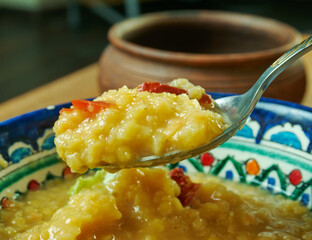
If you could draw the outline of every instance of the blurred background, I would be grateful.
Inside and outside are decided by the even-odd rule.
[[[310,0],[184,0],[95,0],[0,0],[0,103],[72,72],[97,61],[108,43],[107,36],[107,31],[114,23],[126,18],[136,16],[144,13],[180,9],[198,9],[223,10],[260,15],[280,20],[293,26],[303,33],[312,34],[312,14],[309,6]]]

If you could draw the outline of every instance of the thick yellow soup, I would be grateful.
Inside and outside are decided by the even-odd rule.
[[[134,89],[130,89],[125,86],[117,90],[109,90],[93,101],[75,100],[71,109],[63,109],[54,127],[56,149],[61,158],[65,160],[68,165],[73,171],[81,173],[91,169],[109,164],[115,164],[121,167],[128,165],[144,156],[159,155],[176,150],[188,150],[209,142],[223,132],[227,125],[210,95],[205,94],[205,90],[199,86],[195,86],[185,79],[177,79],[168,84],[152,83],[145,83]]]
[[[150,240],[312,240],[312,213],[298,202],[292,201],[251,186],[230,182],[202,173],[186,175],[181,168],[169,169],[165,167],[156,168],[139,168],[123,169],[115,173],[110,173],[104,170],[90,171],[82,176],[70,173],[67,179],[52,180],[18,198],[3,198],[1,202],[0,219],[0,240]],[[71,108],[63,109],[58,120],[54,125],[56,150],[74,172],[82,172],[111,163],[121,166],[147,155],[158,155],[176,150],[187,150],[208,142],[223,132],[227,124],[214,101],[202,88],[191,84],[185,79],[178,79],[168,84],[152,83],[144,83],[135,89],[123,88],[107,91],[93,101],[75,100]]]
[[[19,201],[12,201],[8,207],[1,210],[0,227],[0,239],[35,240],[86,240],[90,239],[141,240],[176,240],[193,239],[206,240],[312,240],[312,216],[308,209],[296,202],[272,195],[262,190],[246,185],[223,181],[217,178],[199,174],[189,177],[184,175],[181,169],[166,170],[153,168],[155,169],[126,169],[113,174],[107,173],[103,170],[99,171],[92,177],[80,178],[72,188],[64,187],[64,183],[54,183],[49,185],[46,190],[40,190],[30,193]],[[56,195],[66,197],[56,198]]]

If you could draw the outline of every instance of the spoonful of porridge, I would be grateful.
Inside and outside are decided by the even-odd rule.
[[[244,94],[231,96],[214,100],[202,87],[194,85],[186,79],[177,79],[168,83],[146,82],[133,89],[125,86],[117,90],[109,90],[92,101],[84,100],[73,100],[71,108],[64,108],[60,111],[60,115],[54,126],[56,151],[74,172],[84,173],[89,169],[100,167],[110,171],[115,171],[122,168],[141,167],[147,167],[177,162],[201,154],[217,147],[233,136],[241,129],[265,90],[278,75],[292,63],[312,49],[312,36],[304,41],[291,49],[273,63],[261,76],[251,89]]]

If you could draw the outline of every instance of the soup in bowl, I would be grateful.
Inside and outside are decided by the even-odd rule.
[[[95,168],[82,175],[72,172],[65,162],[61,161],[55,150],[53,126],[62,108],[69,108],[71,104],[58,105],[30,113],[2,122],[0,126],[1,156],[0,189],[1,206],[0,215],[0,239],[191,239],[312,239],[311,194],[312,182],[311,130],[312,110],[296,104],[263,98],[258,104],[243,129],[238,132],[236,136],[212,151],[190,159],[160,167],[124,169],[115,173],[111,173]],[[225,95],[212,94],[213,99]]]

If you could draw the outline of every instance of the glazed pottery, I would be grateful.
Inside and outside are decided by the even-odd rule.
[[[312,132],[311,124],[312,120],[312,109],[292,103],[268,99],[261,99],[245,126],[237,135],[227,142],[210,152],[194,158],[185,160],[177,164],[166,166],[170,168],[181,167],[187,172],[202,172],[215,175],[230,180],[262,187],[274,194],[281,194],[287,198],[302,202],[308,208],[312,209]],[[23,115],[0,123],[0,199],[2,203],[8,198],[18,198],[28,191],[36,190],[44,185],[47,180],[54,178],[63,178],[72,173],[56,155],[54,143],[54,135],[52,129],[53,124],[57,118],[59,110],[63,107],[70,107],[66,104],[51,107]],[[221,97],[225,94],[213,94],[214,98]]]
[[[243,93],[249,89],[267,67],[271,65],[276,59],[293,46],[301,41],[301,36],[295,29],[288,25],[271,19],[250,15],[216,11],[173,11],[169,12],[147,14],[137,18],[125,20],[113,26],[108,33],[110,44],[103,53],[100,59],[99,83],[101,90],[114,89],[126,85],[132,88],[145,81],[167,82],[180,77],[187,78],[195,84],[203,86],[207,91],[212,92]],[[298,61],[290,67],[276,79],[266,91],[265,96],[296,102],[300,102],[305,91],[305,75],[302,63]]]

